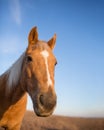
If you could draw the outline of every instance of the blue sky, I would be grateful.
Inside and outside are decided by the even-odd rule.
[[[27,40],[28,34],[30,30],[33,26],[37,26],[39,34],[39,39],[47,40],[48,41],[53,35],[55,32],[57,35],[57,40],[56,47],[54,51],[55,56],[57,57],[58,63],[56,67],[55,82],[55,86],[57,94],[58,100],[56,109],[54,114],[59,114],[64,115],[71,116],[104,117],[104,4],[103,0],[0,0],[0,59],[1,57],[0,66],[0,74],[6,71],[19,57],[25,50],[27,46]],[[32,109],[32,104],[29,98],[28,105],[28,109]]]

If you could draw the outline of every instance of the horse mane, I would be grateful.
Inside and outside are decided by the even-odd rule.
[[[6,72],[8,78],[7,79],[7,85],[9,88],[10,89],[18,84],[19,78],[20,80],[22,66],[25,54],[25,51],[16,62],[9,68]]]

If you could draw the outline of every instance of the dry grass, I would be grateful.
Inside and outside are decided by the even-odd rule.
[[[104,118],[78,118],[59,116],[52,116],[43,118],[41,117],[37,117],[33,112],[27,111],[29,112],[26,112],[22,125],[21,130],[104,130]]]

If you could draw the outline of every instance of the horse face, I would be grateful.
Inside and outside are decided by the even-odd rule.
[[[38,40],[37,37],[38,36],[36,28],[33,28],[29,35],[29,44],[25,55],[25,59],[23,67],[23,75],[25,84],[25,88],[31,97],[33,102],[33,105],[35,113],[39,116],[49,116],[53,111],[55,107],[56,103],[56,96],[54,88],[54,71],[56,63],[56,59],[52,52],[52,50],[55,44],[56,36],[55,36],[47,43]]]

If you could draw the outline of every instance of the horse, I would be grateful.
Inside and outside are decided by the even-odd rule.
[[[44,117],[50,116],[53,112],[55,108],[57,101],[57,96],[55,90],[54,84],[55,84],[54,76],[55,66],[57,63],[56,57],[54,56],[53,51],[56,41],[56,33],[48,42],[41,40],[38,39],[38,34],[37,27],[33,27],[30,31],[28,37],[28,46],[24,52],[20,57],[6,72],[1,75],[0,76],[0,127],[4,128],[6,130],[20,130],[22,121],[26,110],[27,98],[27,93],[30,96],[33,104],[34,112],[35,112],[37,116]]]

